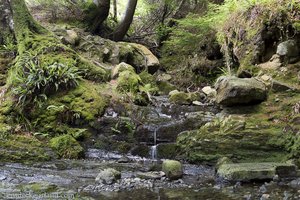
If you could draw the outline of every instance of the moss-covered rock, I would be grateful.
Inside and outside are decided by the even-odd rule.
[[[56,94],[50,97],[47,102],[43,107],[32,110],[30,114],[30,118],[32,119],[33,123],[38,131],[50,134],[75,134],[79,131],[77,129],[73,129],[70,125],[76,125],[87,126],[91,122],[102,115],[108,103],[108,99],[102,93],[103,91],[102,86],[88,81],[81,81],[78,87],[72,90],[68,91],[63,91]]]
[[[176,157],[178,148],[176,144],[177,143],[162,143],[157,145],[157,157],[161,159],[174,159]]]
[[[3,138],[1,134],[0,147],[0,158],[1,162],[14,162],[29,163],[41,161],[47,161],[51,159],[52,157],[51,152],[47,148],[47,144],[38,140],[34,137],[33,136],[19,135],[15,134],[13,135],[9,134],[4,136]]]
[[[201,99],[201,94],[197,92],[189,93],[181,92],[177,90],[176,90],[169,92],[169,100],[171,103],[183,105],[188,105],[192,104],[193,101],[200,101]]]
[[[51,148],[55,151],[60,158],[76,159],[81,158],[84,156],[84,150],[81,146],[72,136],[68,135],[60,135],[62,136],[55,137],[51,139],[49,144]]]
[[[120,73],[124,71],[130,71],[134,73],[135,73],[135,69],[130,65],[126,63],[123,62],[117,65],[113,68],[111,76],[113,80],[114,79],[118,78]]]
[[[183,174],[183,169],[182,165],[179,161],[173,160],[164,160],[162,164],[162,170],[166,175],[169,179],[174,180],[181,178]]]
[[[228,157],[231,159],[245,162],[260,161],[283,161],[287,158],[288,152],[284,150],[284,140],[280,139],[282,131],[282,126],[275,126],[264,121],[263,117],[259,115],[255,115],[252,119],[247,118],[247,121],[239,116],[231,116],[217,119],[202,126],[199,130],[181,133],[177,138],[177,142],[181,150],[188,160],[194,162],[202,162],[206,161],[215,163],[220,157]]]
[[[293,177],[297,175],[297,168],[296,166],[292,164],[282,163],[237,163],[233,164],[223,164],[218,168],[217,173],[220,177],[229,181],[242,181],[265,180],[269,180],[273,179],[275,175],[277,175],[281,178],[284,178]]]
[[[128,92],[135,93],[139,90],[139,86],[141,82],[141,80],[139,76],[134,72],[127,70],[125,71],[124,71],[119,74],[119,78],[117,80],[117,89],[122,92]]]

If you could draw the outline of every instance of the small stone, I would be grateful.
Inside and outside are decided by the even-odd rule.
[[[0,181],[2,181],[6,179],[7,177],[3,175],[0,175]]]
[[[263,194],[261,198],[259,199],[262,200],[269,199],[270,197],[270,195],[268,194]]]
[[[121,157],[120,160],[119,158],[117,162],[120,163],[128,163],[132,161],[126,156]]]

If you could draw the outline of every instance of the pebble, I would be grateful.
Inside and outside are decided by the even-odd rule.
[[[3,175],[0,175],[0,180],[2,181],[6,179],[7,177]]]

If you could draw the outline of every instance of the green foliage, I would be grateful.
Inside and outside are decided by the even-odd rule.
[[[211,37],[211,35],[213,31],[211,21],[211,19],[206,17],[201,17],[197,15],[193,14],[192,14],[181,20],[177,20],[178,26],[174,27],[171,34],[170,40],[166,41],[167,49],[178,54],[189,54],[198,50],[198,52],[200,47],[206,42],[205,37]],[[177,50],[179,52],[176,52],[176,48]]]
[[[74,87],[78,85],[78,81],[81,77],[80,72],[75,66],[71,66],[61,63],[54,62],[50,65],[41,64],[40,60],[35,56],[28,52],[26,52],[18,57],[17,64],[13,67],[17,68],[15,76],[14,87],[13,91],[15,95],[19,98],[19,105],[22,107],[30,103],[39,103],[39,102],[47,99],[47,95],[51,93],[60,89],[70,88]]]

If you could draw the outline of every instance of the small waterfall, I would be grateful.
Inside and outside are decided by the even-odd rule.
[[[157,158],[157,145],[153,145],[152,147],[151,145],[151,158],[152,160],[156,160]]]
[[[151,146],[151,153],[150,151],[151,155],[151,159],[153,160],[157,160],[157,129],[156,127],[153,133],[153,146]]]

